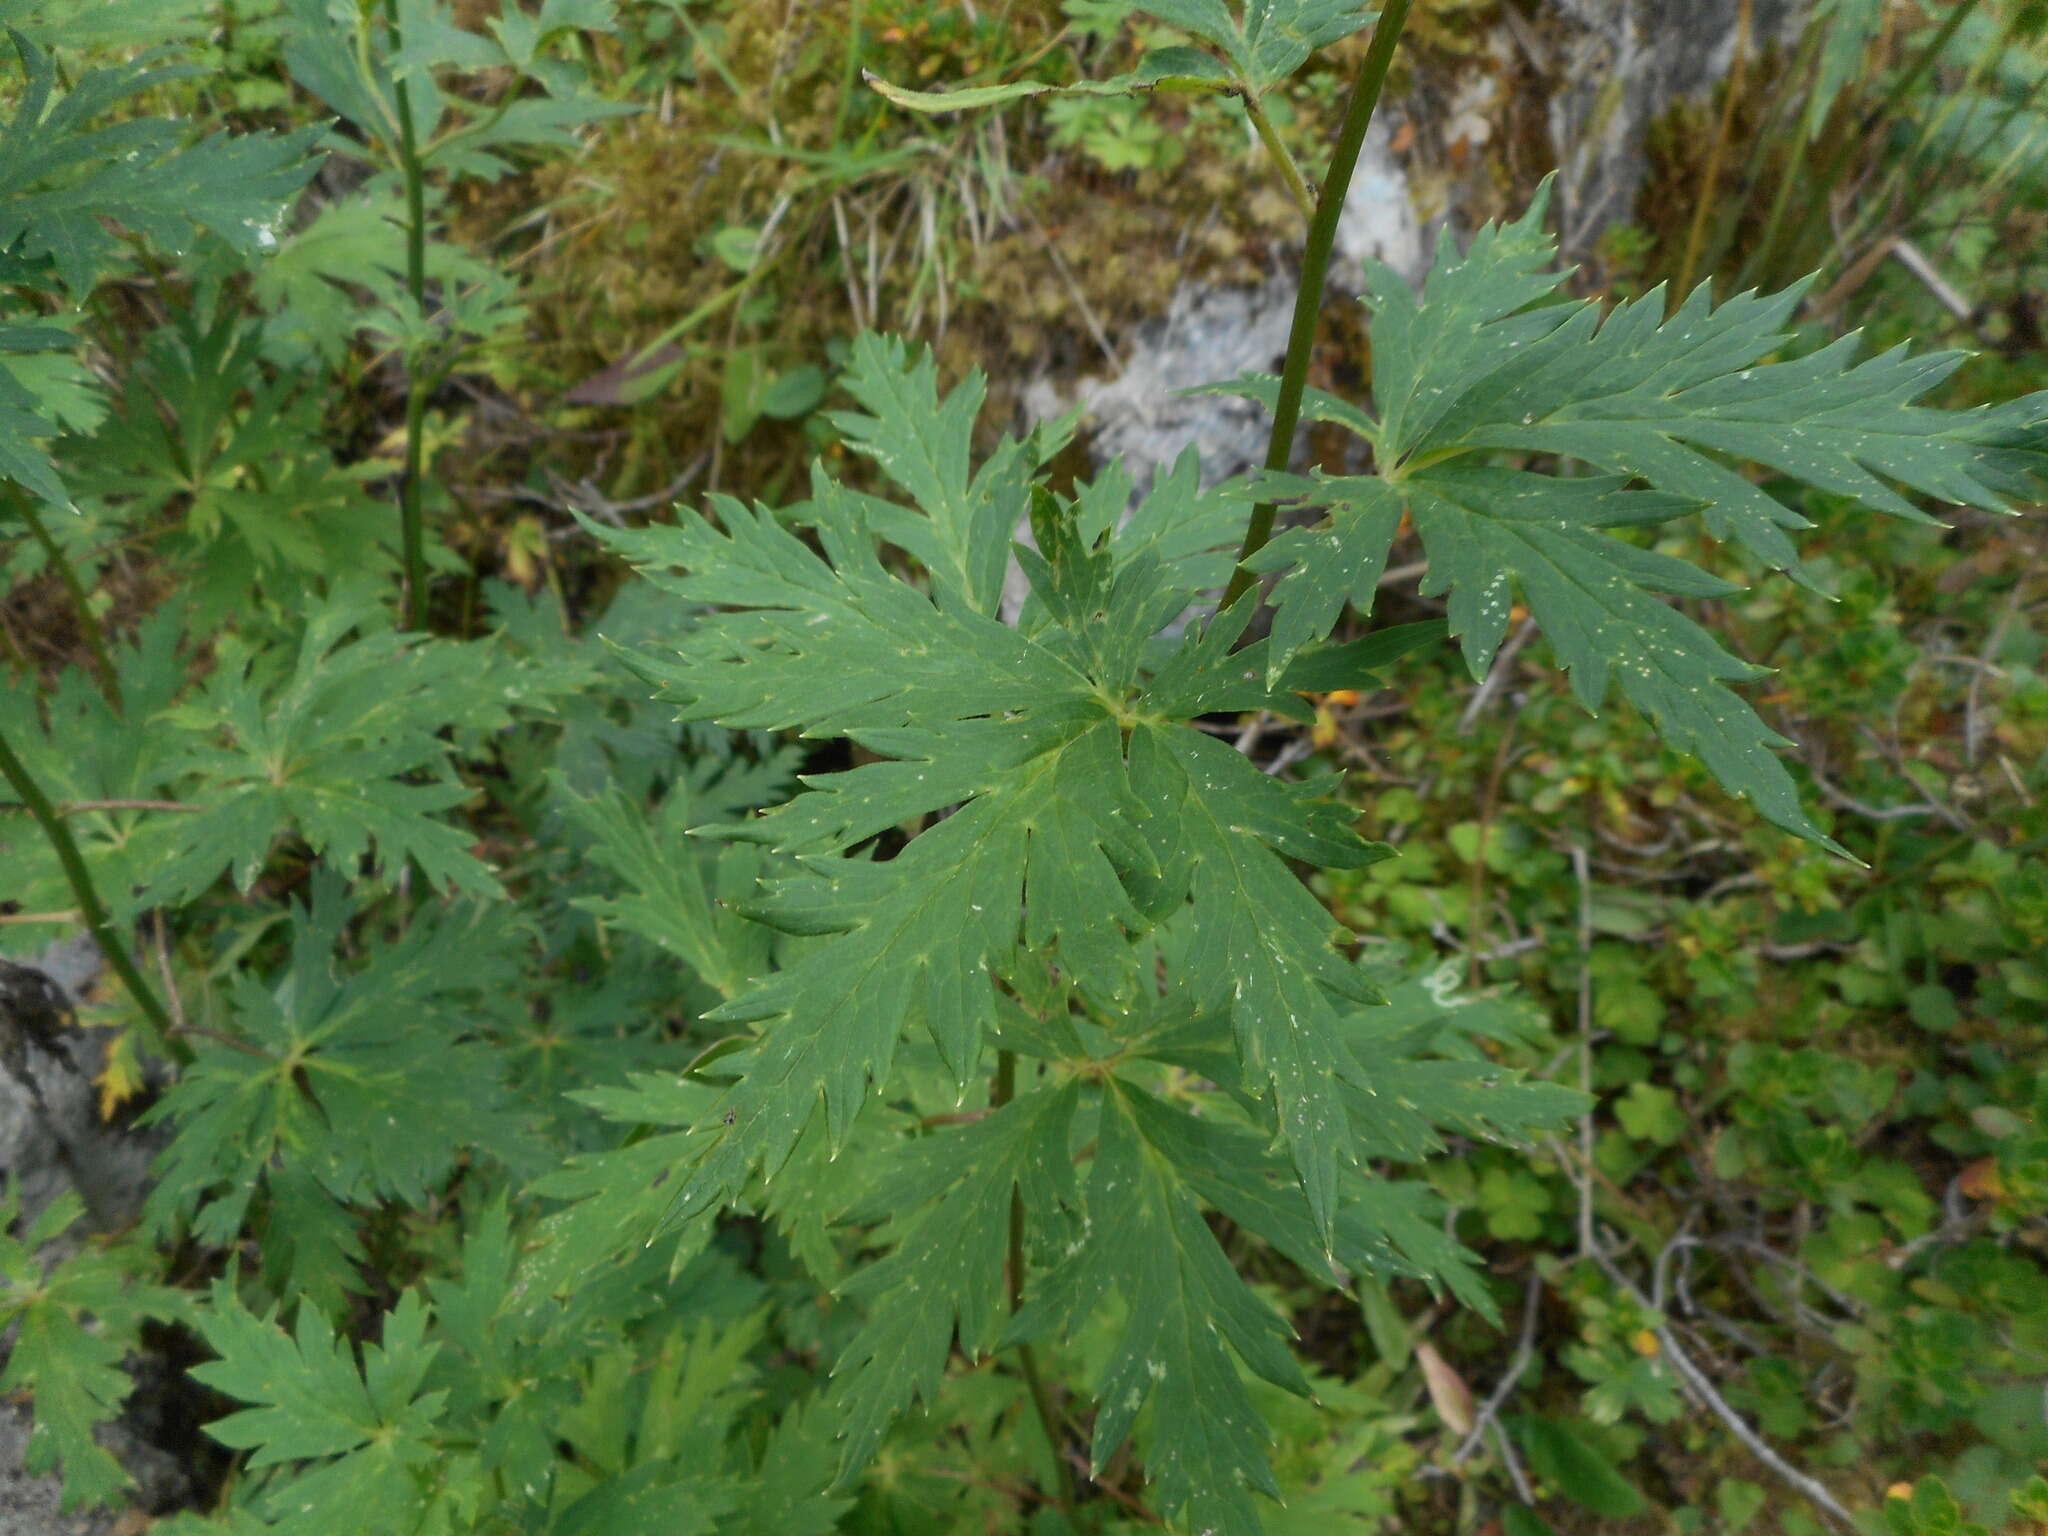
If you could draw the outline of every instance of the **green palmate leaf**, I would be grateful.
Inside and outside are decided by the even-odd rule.
[[[253,255],[275,242],[274,225],[283,206],[317,168],[308,152],[323,130],[316,126],[288,136],[220,135],[183,149],[184,127],[168,119],[138,118],[98,128],[88,126],[110,109],[147,90],[191,71],[162,68],[154,57],[89,72],[60,94],[51,60],[19,32],[10,32],[27,77],[13,117],[0,132],[0,247],[21,261],[47,264],[74,295],[86,293],[120,248],[116,227],[125,227],[174,252],[187,247],[198,230],[208,232]]]
[[[0,731],[48,795],[62,802],[176,802],[179,758],[190,741],[161,718],[183,686],[186,659],[181,653],[182,614],[169,603],[139,624],[134,646],[116,645],[112,653],[126,712],[114,710],[97,678],[69,668],[40,700],[29,688],[0,691]],[[181,841],[176,813],[117,808],[68,816],[67,824],[114,922],[131,921],[141,904],[138,895]],[[12,791],[0,787],[0,863],[7,871],[9,897],[32,911],[61,909],[75,898],[57,854],[12,804]],[[16,937],[27,942],[30,932],[0,929],[0,950]]]
[[[188,1230],[207,1242],[230,1243],[260,1196],[281,1205],[293,1239],[265,1251],[265,1266],[285,1289],[334,1303],[358,1283],[351,1267],[357,1250],[347,1206],[381,1198],[421,1202],[464,1156],[485,1149],[516,1163],[525,1155],[522,1128],[502,1079],[503,1062],[476,1037],[480,989],[510,964],[505,924],[472,911],[417,924],[396,944],[374,946],[367,967],[346,973],[335,959],[351,911],[336,877],[315,880],[312,905],[293,914],[291,962],[267,984],[248,971],[237,975],[230,997],[233,1033],[202,1046],[190,1067],[148,1113],[179,1128],[159,1167],[145,1213],[157,1233]]]
[[[1292,75],[1312,52],[1371,24],[1375,13],[1349,0],[1245,0],[1235,8],[1222,0],[1137,0],[1133,7],[1212,43],[1239,79],[1259,94]]]
[[[335,861],[355,861],[375,849],[389,875],[413,859],[431,880],[484,896],[497,892],[490,870],[470,852],[471,837],[436,816],[471,797],[453,773],[448,745],[438,733],[452,723],[487,727],[507,720],[507,682],[462,645],[421,641],[383,628],[389,617],[371,603],[335,600],[312,614],[289,675],[272,678],[253,668],[222,667],[197,699],[171,712],[187,731],[212,737],[212,743],[194,748],[180,766],[195,782],[188,795],[204,809],[179,823],[183,846],[156,875],[155,890],[164,896],[194,895],[227,871],[245,889],[262,868],[277,838],[292,832]]]
[[[179,574],[195,630],[248,610],[259,577],[347,570],[366,575],[388,561],[378,537],[388,532],[389,508],[363,491],[361,469],[343,469],[322,439],[330,400],[295,374],[271,378],[263,363],[267,328],[245,322],[230,305],[211,313],[183,312],[147,339],[110,416],[74,459],[69,479],[82,501],[110,506],[134,526],[161,515],[169,525],[158,548]],[[263,584],[273,601],[282,595],[275,580]]]
[[[954,1345],[976,1358],[994,1346],[1007,1313],[1005,1270],[1013,1197],[1022,1200],[1029,1230],[1045,1236],[1047,1224],[1078,1204],[1069,1134],[1080,1090],[1071,1086],[1027,1094],[967,1128],[908,1141],[886,1159],[860,1205],[847,1214],[855,1220],[894,1219],[902,1232],[892,1254],[860,1271],[842,1290],[867,1305],[867,1319],[834,1366],[834,1401],[845,1439],[841,1466],[850,1472],[864,1467],[890,1426],[916,1396],[932,1402]]]
[[[670,657],[641,655],[635,663],[694,719],[846,736],[886,760],[810,781],[810,792],[726,835],[750,837],[802,858],[809,872],[775,884],[754,912],[772,925],[822,940],[710,1018],[761,1030],[706,1148],[677,1197],[683,1213],[730,1198],[757,1163],[775,1168],[823,1100],[828,1138],[837,1145],[873,1081],[886,1077],[903,1027],[925,1029],[958,1075],[973,1071],[996,1005],[993,985],[1020,940],[1048,953],[1071,984],[1108,1007],[1131,994],[1140,970],[1127,938],[1189,901],[1225,938],[1191,975],[1200,995],[1231,1013],[1255,1080],[1312,1187],[1312,1206],[1326,1230],[1334,1219],[1334,1170],[1350,1156],[1334,1069],[1332,996],[1371,995],[1329,947],[1336,927],[1286,867],[1286,857],[1354,867],[1386,854],[1349,831],[1350,814],[1310,787],[1281,785],[1181,719],[1215,709],[1300,710],[1291,673],[1262,685],[1263,643],[1232,655],[1251,608],[1243,604],[1151,670],[1152,639],[1192,601],[1179,577],[1201,562],[1181,529],[1213,518],[1189,471],[1165,476],[1123,538],[1104,499],[1085,487],[1075,503],[1028,493],[1039,549],[1019,551],[1033,589],[1020,630],[987,616],[1002,573],[978,545],[1003,525],[969,489],[994,477],[968,474],[969,411],[937,397],[896,351],[894,380],[863,385],[877,423],[890,411],[928,431],[879,453],[890,473],[938,505],[932,518],[818,485],[805,516],[818,523],[822,558],[765,514],[717,501],[724,534],[702,523],[603,536],[643,564],[685,568],[661,583],[687,600],[744,606],[703,620]],[[877,533],[933,562],[932,596],[885,570],[874,553]],[[868,838],[955,806],[888,861],[846,856]]]
[[[765,1027],[707,1153],[677,1196],[684,1213],[731,1196],[753,1163],[779,1163],[822,1097],[830,1140],[840,1142],[871,1081],[886,1075],[904,1024],[926,1027],[957,1074],[972,1070],[996,1001],[990,984],[1020,938],[1050,951],[1076,985],[1108,1000],[1133,986],[1135,959],[1123,939],[1190,898],[1229,934],[1228,961],[1199,971],[1198,990],[1229,1005],[1328,1222],[1346,1135],[1320,1035],[1334,1027],[1326,992],[1369,995],[1328,948],[1335,926],[1288,871],[1281,856],[1359,865],[1383,854],[1348,830],[1349,812],[1263,775],[1215,740],[1170,722],[1213,707],[1285,707],[1293,701],[1257,687],[1257,658],[1228,655],[1250,609],[1243,605],[1147,681],[1140,664],[1147,640],[1189,601],[1147,552],[1118,570],[1112,547],[1083,548],[1072,517],[1040,508],[1040,553],[1026,552],[1041,624],[1027,636],[964,607],[933,601],[882,569],[861,520],[820,530],[829,564],[771,521],[726,502],[727,538],[701,523],[611,538],[630,552],[691,568],[667,584],[685,598],[763,604],[709,620],[684,642],[679,660],[641,658],[641,667],[680,698],[686,717],[843,733],[889,761],[811,781],[811,791],[742,831],[806,859],[813,872],[775,886],[757,914],[787,931],[831,937],[710,1018]],[[953,804],[959,808],[885,863],[839,856],[887,828]]]
[[[10,119],[0,129],[0,240],[15,283],[67,291],[76,302],[116,263],[123,228],[171,251],[181,251],[203,230],[252,255],[274,245],[279,212],[316,166],[308,154],[318,128],[285,137],[220,135],[186,148],[184,127],[169,119],[141,118],[94,127],[109,110],[181,74],[150,54],[122,66],[92,70],[60,92],[53,60],[23,34],[7,28],[26,75]],[[21,360],[0,370],[0,474],[60,507],[69,499],[40,441],[81,426],[82,372],[68,361],[77,338],[52,326],[0,323],[0,349]]]
[[[1239,1363],[1282,1388],[1305,1393],[1308,1387],[1287,1347],[1290,1332],[1282,1318],[1244,1286],[1204,1222],[1197,1202],[1158,1147],[1146,1139],[1132,1095],[1106,1094],[1087,1200],[1092,1240],[1078,1259],[1049,1276],[1016,1319],[1012,1332],[1021,1339],[1080,1320],[1112,1292],[1123,1298],[1129,1321],[1094,1390],[1099,1402],[1090,1461],[1098,1472],[1128,1437],[1142,1407],[1153,1404],[1150,1470],[1159,1506],[1169,1515],[1185,1511],[1194,1528],[1236,1533],[1258,1531],[1251,1491],[1280,1495],[1264,1452],[1268,1433],[1239,1375]]]
[[[145,1321],[182,1319],[186,1305],[179,1293],[135,1280],[143,1265],[139,1252],[89,1245],[62,1262],[51,1262],[49,1245],[81,1220],[85,1209],[75,1193],[61,1195],[18,1235],[19,1190],[10,1183],[0,1211],[0,1326],[13,1332],[7,1360],[0,1372],[0,1392],[32,1392],[35,1410],[23,1464],[32,1476],[62,1471],[64,1509],[111,1502],[132,1480],[94,1436],[95,1427],[113,1419],[135,1385],[121,1364],[138,1346]]]
[[[1390,851],[1363,844],[1348,830],[1346,811],[1314,800],[1315,786],[1287,786],[1262,773],[1226,744],[1196,732],[1146,730],[1143,737],[1160,756],[1160,772],[1184,797],[1180,831],[1195,907],[1207,920],[1185,981],[1200,1007],[1229,1013],[1245,1069],[1269,1100],[1292,1150],[1319,1225],[1327,1229],[1335,1213],[1337,1172],[1356,1155],[1338,1081],[1355,1070],[1340,1046],[1335,997],[1372,1002],[1377,996],[1329,945],[1337,925],[1276,853],[1326,867],[1359,867]]]
[[[217,1282],[198,1329],[220,1360],[191,1369],[196,1379],[250,1405],[207,1426],[213,1438],[234,1449],[249,1451],[252,1471],[290,1463],[312,1463],[259,1502],[279,1530],[311,1534],[329,1530],[339,1510],[362,1529],[418,1529],[432,1503],[447,1454],[432,1438],[448,1397],[446,1390],[421,1390],[440,1345],[425,1341],[429,1311],[416,1293],[407,1293],[383,1319],[380,1343],[362,1346],[360,1369],[349,1341],[337,1339],[324,1314],[310,1303],[299,1306],[295,1337],[241,1307],[227,1281]]]
[[[67,333],[50,327],[0,326],[0,349],[10,356],[0,367],[0,475],[12,480],[46,501],[61,505],[69,499],[52,461],[39,443],[59,431],[49,402],[24,382],[20,364],[31,358],[55,356],[68,357],[76,339]]]
[[[673,1201],[671,1175],[697,1149],[689,1130],[705,1122],[721,1096],[715,1086],[666,1073],[636,1076],[627,1087],[580,1090],[571,1097],[611,1119],[653,1131],[614,1150],[573,1155],[563,1166],[533,1181],[533,1193],[576,1202],[540,1224],[531,1271],[534,1286],[543,1294],[565,1293],[582,1281],[592,1267],[612,1261],[619,1254],[635,1255],[654,1240]],[[671,1250],[671,1264],[677,1268],[709,1238],[708,1223],[687,1228]]]
[[[762,863],[754,849],[728,849],[720,871],[704,849],[688,847],[683,836],[692,799],[684,787],[673,791],[650,816],[615,787],[590,800],[576,795],[555,773],[558,802],[594,840],[591,857],[617,874],[628,887],[622,896],[581,898],[576,904],[611,925],[636,934],[682,959],[720,994],[731,998],[768,965],[767,935],[719,902],[719,893],[749,891]]]
[[[1583,1093],[1500,1066],[1472,1045],[1475,1036],[1515,1038],[1512,1025],[1498,1017],[1506,1010],[1498,999],[1457,995],[1455,981],[1441,970],[1388,987],[1386,1005],[1347,1013],[1343,1040],[1359,1064],[1358,1080],[1372,1089],[1346,1088],[1361,1155],[1416,1163],[1443,1150],[1442,1129],[1481,1140],[1518,1142],[1569,1121],[1589,1107]]]
[[[1772,360],[1799,293],[1740,297],[1714,309],[1703,285],[1666,321],[1660,293],[1602,314],[1597,304],[1557,302],[1541,194],[1520,221],[1483,230],[1464,253],[1447,245],[1419,297],[1384,267],[1370,271],[1376,423],[1362,430],[1376,451],[1377,474],[1339,479],[1268,476],[1261,489],[1322,508],[1322,522],[1282,534],[1254,558],[1255,569],[1280,573],[1269,677],[1300,647],[1330,630],[1346,600],[1368,610],[1404,513],[1411,518],[1431,563],[1424,591],[1448,593],[1451,625],[1476,676],[1492,663],[1517,592],[1551,640],[1583,704],[1597,709],[1614,682],[1674,746],[1699,756],[1731,792],[1749,797],[1772,823],[1835,848],[1806,814],[1774,748],[1785,744],[1728,685],[1759,671],[1728,654],[1708,632],[1658,596],[1716,597],[1735,587],[1611,532],[1655,525],[1697,510],[1715,536],[1736,539],[1765,563],[1802,575],[1786,532],[1809,524],[1730,466],[1744,459],[1903,518],[1927,519],[1892,486],[1993,510],[2048,476],[2048,394],[1962,413],[1912,404],[1958,365],[1956,353],[1911,359],[1896,351],[1856,364],[1853,337],[1790,360]],[[1562,455],[1614,474],[1579,479],[1484,466],[1486,450]]]
[[[1029,477],[1056,444],[1006,441],[976,472],[970,466],[971,431],[986,395],[986,380],[974,370],[941,401],[936,387],[936,364],[928,348],[913,354],[901,339],[866,333],[855,340],[849,367],[840,381],[863,410],[831,412],[830,419],[852,448],[869,457],[920,509],[914,514],[873,498],[860,499],[874,533],[904,547],[978,613],[992,613],[1001,594],[1011,532],[1029,509]],[[828,523],[852,515],[847,492],[819,476],[817,519]]]

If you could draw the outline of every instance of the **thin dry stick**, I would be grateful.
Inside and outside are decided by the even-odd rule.
[[[151,913],[154,943],[159,975],[166,1004],[175,1024],[181,1033],[186,1029],[187,1020],[173,974],[165,920],[162,912],[159,908]]]
[[[841,265],[842,275],[856,331],[865,331],[868,327],[858,281],[853,269],[853,246],[841,196],[835,193],[829,203],[842,256]]]
[[[2017,610],[2024,583],[2015,583],[2001,608],[2000,615],[1986,641],[1981,659],[1983,664],[1974,671],[1966,690],[1964,728],[1966,761],[1975,769],[1980,758],[1983,730],[1983,718],[1980,707],[1982,682],[1991,657],[1996,654]]]
[[[1503,1425],[1496,1422],[1493,1427],[1497,1448],[1518,1494],[1525,1506],[1533,1506],[1536,1501],[1536,1496]]]
[[[1485,911],[1488,894],[1486,886],[1486,850],[1502,781],[1517,732],[1519,720],[1511,717],[1494,757],[1481,806],[1468,893],[1467,958],[1467,986],[1476,988],[1481,983],[1480,968],[1485,930]]]
[[[1974,327],[1976,323],[1976,307],[1948,283],[1935,268],[1930,260],[1909,241],[1901,238],[1891,242],[1888,254],[1906,268],[1959,323]]]
[[[1789,1462],[1729,1405],[1700,1366],[1687,1355],[1667,1323],[1654,1330],[1662,1351],[1695,1394],[1724,1422],[1735,1437],[1765,1466],[1851,1533],[1858,1529],[1854,1517],[1823,1484]],[[1639,1304],[1648,1307],[1648,1298],[1602,1255],[1596,1254],[1609,1274],[1630,1291]]]
[[[1858,1530],[1855,1519],[1824,1485],[1788,1461],[1727,1403],[1703,1369],[1688,1356],[1669,1323],[1661,1323],[1653,1330],[1663,1357],[1668,1358],[1688,1388],[1716,1414],[1755,1458],[1850,1533]],[[1660,1307],[1596,1244],[1586,1250],[1610,1280],[1646,1312],[1657,1313]],[[1657,1269],[1661,1271],[1672,1248],[1694,1241],[1682,1234],[1658,1256]],[[1584,1182],[1582,1199],[1590,1200],[1589,1184]]]
[[[1751,0],[1741,0],[1737,18],[1737,27],[1723,108],[1714,140],[1710,148],[1679,273],[1670,293],[1670,303],[1673,309],[1689,294],[1703,245],[1709,212],[1715,203],[1726,150],[1732,135],[1734,113],[1743,89],[1751,24]]]
[[[1057,274],[1065,286],[1091,336],[1106,360],[1119,377],[1125,373],[1124,364],[1111,343],[1104,328],[1067,262],[1049,233],[1035,216],[1026,209],[1024,217],[1038,237]]]
[[[1541,1274],[1532,1266],[1525,1288],[1522,1322],[1516,1349],[1502,1378],[1479,1409],[1472,1429],[1453,1453],[1451,1462],[1454,1467],[1468,1459],[1476,1450],[1489,1425],[1496,1417],[1517,1385],[1533,1356],[1542,1282]]]
[[[1460,718],[1458,729],[1459,734],[1468,734],[1476,721],[1505,685],[1515,658],[1537,633],[1537,626],[1534,618],[1528,618],[1496,655],[1485,678],[1468,703]],[[1417,568],[1402,567],[1419,574],[1419,570],[1428,568],[1425,561]]]
[[[1591,886],[1587,849],[1575,841],[1570,849],[1579,895],[1577,938],[1580,960],[1577,1005],[1577,1019],[1580,1036],[1580,1090],[1588,1097],[1588,1107],[1579,1120],[1580,1150],[1588,1176],[1579,1183],[1579,1236],[1581,1257],[1597,1253],[1593,1227],[1593,1196],[1592,1191],[1593,1145],[1591,1061],[1592,1037],[1592,975],[1591,971],[1592,925]]]

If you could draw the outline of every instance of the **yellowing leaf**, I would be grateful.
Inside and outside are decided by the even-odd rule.
[[[142,1070],[135,1051],[134,1036],[132,1030],[122,1030],[107,1046],[103,1068],[93,1082],[99,1091],[98,1108],[102,1121],[111,1121],[122,1105],[139,1093],[144,1085]]]
[[[1433,1345],[1425,1341],[1416,1345],[1415,1355],[1423,1370],[1425,1383],[1434,1408],[1447,1427],[1459,1434],[1469,1434],[1475,1423],[1475,1402],[1472,1392],[1459,1373],[1445,1361]]]

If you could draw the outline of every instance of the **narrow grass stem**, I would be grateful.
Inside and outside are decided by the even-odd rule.
[[[1056,1498],[1061,1509],[1071,1515],[1075,1501],[1075,1490],[1063,1449],[1057,1411],[1031,1345],[1016,1345],[1018,1364],[1047,1443],[1056,1485]],[[1013,1315],[1022,1308],[1025,1267],[1025,1211],[1020,1191],[1013,1189],[1009,1219],[1008,1250],[1005,1269],[1010,1309]],[[1001,1109],[1015,1097],[1016,1053],[1000,1049],[990,1095],[991,1110]]]
[[[104,632],[91,608],[88,595],[73,565],[57,544],[36,509],[33,496],[18,492],[13,498],[47,560],[58,575],[71,603],[106,698],[117,713],[126,712],[118,675],[105,641]]]
[[[1739,290],[1751,287],[1756,273],[1763,269],[1777,241],[1793,190],[1803,166],[1809,137],[1802,111],[1792,111],[1789,131],[1792,136],[1791,152],[1775,188],[1762,232],[1740,267],[1733,287]],[[1822,33],[1810,25],[1801,39],[1799,50],[1787,75],[1788,80],[1805,78],[1809,92],[1812,87]],[[1751,154],[1760,167],[1772,133],[1759,133]],[[1791,90],[1778,92],[1780,101],[1790,101]],[[1784,119],[1776,119],[1771,126],[1782,127]]]
[[[0,774],[31,812],[60,861],[87,929],[145,1017],[160,1049],[173,1061],[183,1066],[192,1060],[190,1048],[177,1036],[175,1025],[159,998],[135,965],[127,945],[115,931],[79,849],[61,815],[0,732]]]
[[[1265,464],[1267,470],[1284,471],[1290,460],[1340,217],[1366,134],[1379,101],[1410,6],[1410,0],[1387,0],[1356,81],[1311,219]],[[1221,601],[1226,608],[1243,595],[1256,579],[1245,563],[1270,539],[1277,509],[1274,503],[1261,501],[1252,510],[1234,573]]]
[[[1978,5],[1978,0],[1957,0],[1934,35],[1915,60],[1878,101],[1837,137],[1833,150],[1812,181],[1789,248],[1794,251],[1824,218],[1829,196],[1840,180],[1856,147],[1902,105],[1943,52],[1952,36]]]
[[[427,389],[417,358],[408,355],[405,361],[407,380],[404,462],[400,493],[402,585],[401,622],[405,628],[418,628],[425,617],[425,578],[422,509],[423,430]],[[425,317],[425,173],[419,150],[408,82],[394,82],[398,127],[397,149],[406,205],[406,289],[416,314]],[[401,44],[398,0],[385,0],[394,53]]]

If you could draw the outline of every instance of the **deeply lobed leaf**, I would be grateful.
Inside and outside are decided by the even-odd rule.
[[[1721,782],[1782,828],[1842,851],[1809,816],[1774,749],[1786,744],[1728,684],[1758,674],[1660,596],[1718,597],[1738,588],[1613,533],[1697,512],[1715,537],[1735,539],[1764,563],[1810,581],[1786,532],[1811,525],[1738,471],[1744,460],[1899,517],[1930,520],[1896,488],[1995,511],[2048,477],[2048,393],[1959,413],[1914,404],[1960,363],[1952,352],[1911,359],[1900,349],[1856,363],[1854,337],[1793,358],[1778,358],[1801,288],[1713,305],[1703,284],[1666,320],[1661,290],[1603,315],[1595,302],[1555,302],[1554,247],[1542,228],[1548,185],[1517,222],[1484,228],[1464,251],[1447,242],[1419,296],[1386,267],[1369,268],[1376,421],[1348,420],[1373,446],[1377,472],[1368,476],[1267,476],[1261,491],[1318,509],[1319,523],[1285,532],[1254,557],[1254,570],[1281,573],[1268,675],[1274,678],[1294,651],[1330,632],[1347,600],[1368,612],[1402,520],[1411,520],[1430,562],[1424,592],[1449,594],[1449,619],[1476,677],[1492,664],[1517,595],[1551,641],[1583,704],[1597,710],[1615,682],[1673,746],[1700,757]],[[1579,477],[1488,465],[1498,451],[1572,459],[1609,474]]]

